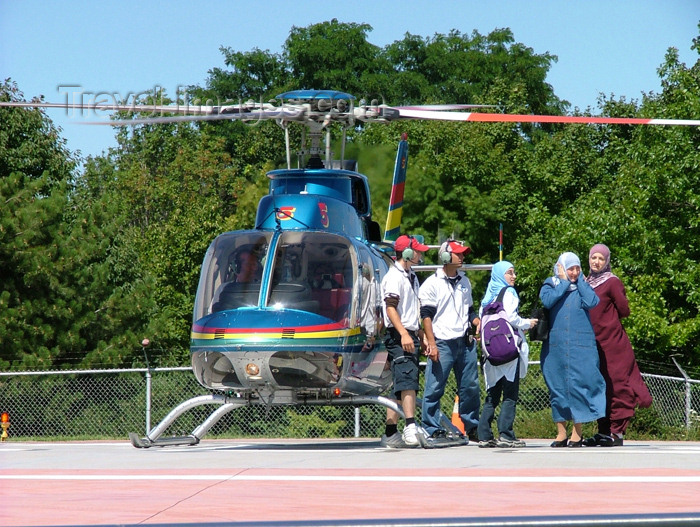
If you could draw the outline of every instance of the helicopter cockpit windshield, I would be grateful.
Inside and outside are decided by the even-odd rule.
[[[354,271],[357,267],[356,256],[348,239],[331,233],[288,231],[283,233],[278,242],[271,272],[271,281],[267,306],[277,308],[291,308],[318,314],[334,321],[349,320],[353,285],[357,278]]]
[[[194,318],[197,320],[210,313],[243,307],[257,307],[261,288],[263,270],[272,233],[249,232],[229,233],[220,236],[211,244],[204,259],[194,310]]]
[[[350,240],[337,234],[315,231],[284,231],[275,239],[272,232],[245,231],[222,234],[212,243],[204,260],[194,310],[194,321],[213,313],[248,308],[294,309],[319,315],[333,321],[345,321],[353,319],[352,291],[355,283],[359,283],[357,254]]]

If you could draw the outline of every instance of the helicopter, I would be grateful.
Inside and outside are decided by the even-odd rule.
[[[362,123],[387,123],[403,119],[490,122],[667,125],[699,126],[700,120],[686,120],[526,115],[470,112],[483,106],[458,104],[393,107],[382,104],[356,104],[354,95],[334,90],[294,90],[278,95],[272,102],[245,102],[221,106],[159,105],[60,104],[40,102],[0,102],[0,106],[61,108],[152,113],[150,117],[105,121],[113,126],[230,119],[251,123],[273,119],[285,133],[286,167],[268,172],[269,193],[260,200],[254,225],[250,229],[219,234],[211,243],[204,257],[194,304],[190,343],[192,370],[199,383],[213,393],[190,398],[172,409],[144,438],[130,432],[129,439],[136,448],[173,445],[195,445],[227,413],[244,406],[329,405],[333,406],[379,404],[403,414],[399,405],[386,394],[392,382],[384,340],[379,283],[394,261],[391,242],[399,236],[409,146],[405,137],[399,142],[384,237],[373,217],[368,180],[344,154],[347,132]],[[202,405],[219,406],[187,436],[160,437],[182,413]],[[292,163],[290,126],[302,126],[296,168]],[[331,146],[332,129],[340,127],[340,159],[335,159]],[[489,270],[491,265],[464,265],[465,270]],[[431,271],[439,266],[427,265],[413,268]],[[455,428],[446,418],[446,428]]]

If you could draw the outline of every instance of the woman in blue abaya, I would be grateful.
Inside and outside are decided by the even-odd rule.
[[[548,339],[543,342],[541,357],[542,372],[549,391],[553,419],[557,427],[557,436],[551,447],[582,447],[582,423],[595,421],[606,414],[606,385],[599,368],[599,358],[593,329],[588,312],[599,303],[598,297],[581,272],[580,260],[573,252],[562,253],[554,267],[554,275],[546,280],[540,291],[540,299],[549,312],[550,329]],[[574,422],[570,439],[567,433],[567,425],[569,421]]]

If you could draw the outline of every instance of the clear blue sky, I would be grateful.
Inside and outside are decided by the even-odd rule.
[[[699,57],[690,47],[699,30],[700,2],[696,0],[613,0],[559,1],[550,0],[376,1],[356,0],[350,3],[312,0],[294,2],[254,0],[244,2],[215,0],[191,1],[165,1],[137,0],[95,2],[84,0],[45,1],[35,0],[0,0],[0,77],[14,79],[27,99],[43,94],[49,102],[65,102],[69,84],[87,92],[117,93],[122,96],[159,86],[172,96],[180,85],[204,85],[210,68],[225,67],[220,46],[246,51],[257,48],[280,52],[292,26],[304,26],[336,18],[342,22],[367,23],[373,27],[368,40],[379,47],[403,38],[406,32],[426,37],[456,29],[469,35],[474,29],[485,35],[496,28],[510,27],[516,40],[541,53],[547,52],[559,56],[547,79],[557,95],[578,107],[595,109],[599,93],[638,100],[645,93],[661,91],[657,71],[669,46],[678,48],[681,60],[692,66]],[[70,149],[94,156],[116,144],[112,127],[78,126],[79,117],[68,117],[65,110],[52,110],[47,113],[62,130]]]

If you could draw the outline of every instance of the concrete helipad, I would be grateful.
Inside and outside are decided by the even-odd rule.
[[[193,524],[244,522],[304,523],[349,521],[384,524],[393,519],[414,519],[423,526],[428,519],[560,517],[679,514],[700,518],[700,443],[629,441],[621,448],[550,449],[550,440],[529,440],[523,449],[483,449],[473,445],[431,450],[391,450],[380,448],[378,440],[350,440],[263,440],[259,441],[205,440],[196,446],[135,449],[127,440],[120,442],[26,443],[9,441],[0,444],[0,525]]]

